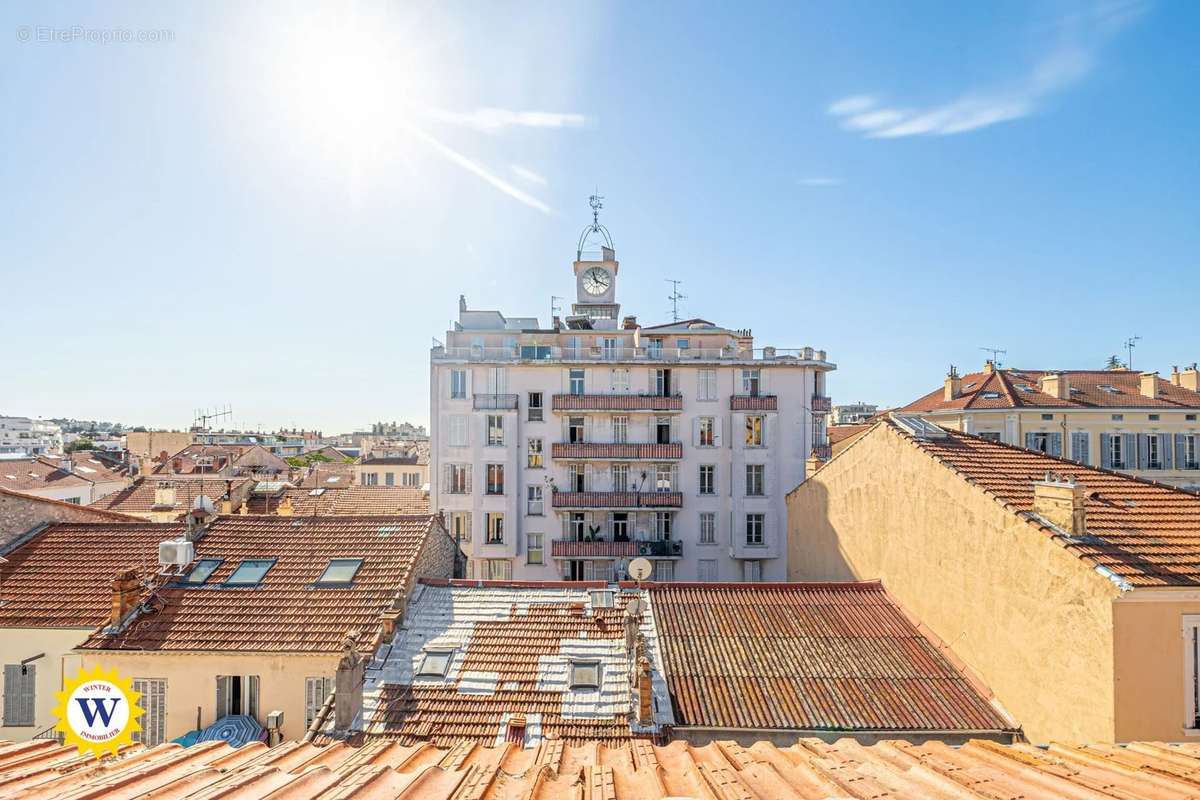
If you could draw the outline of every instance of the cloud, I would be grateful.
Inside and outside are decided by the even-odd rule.
[[[810,187],[827,187],[840,186],[843,182],[840,178],[828,177],[807,177],[798,180],[800,185]]]
[[[549,183],[545,177],[521,165],[513,164],[510,167],[513,173],[524,180],[541,186],[545,186]]]
[[[1094,68],[1099,51],[1109,39],[1143,13],[1146,5],[1138,0],[1117,0],[1095,5],[1088,12],[1065,18],[1057,25],[1058,41],[1052,49],[1034,63],[1027,73],[1007,86],[972,88],[949,102],[925,108],[898,107],[881,103],[873,95],[857,94],[836,100],[827,107],[827,114],[840,119],[842,128],[873,138],[893,138],[921,135],[950,135],[968,132],[1025,117],[1035,112],[1045,100],[1085,79]]]
[[[581,114],[573,113],[538,111],[517,111],[508,109],[484,107],[468,112],[456,112],[439,109],[430,109],[426,112],[428,116],[439,121],[474,128],[481,131],[491,133],[514,127],[541,128],[559,128],[584,126],[587,122],[587,118]]]
[[[480,178],[504,194],[547,215],[553,213],[551,208],[541,201],[500,178],[478,163],[446,145],[434,137],[417,128],[410,126],[406,129],[413,135],[424,142],[449,161]]]

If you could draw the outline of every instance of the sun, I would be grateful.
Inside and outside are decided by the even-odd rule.
[[[54,730],[63,733],[65,744],[77,746],[79,754],[92,753],[99,759],[105,753],[117,754],[119,747],[133,745],[133,733],[143,730],[138,719],[145,713],[138,703],[142,694],[132,689],[132,679],[121,679],[115,670],[105,671],[98,666],[90,671],[81,670],[75,678],[67,681],[64,690],[54,693],[58,702],[52,712],[57,721]]]

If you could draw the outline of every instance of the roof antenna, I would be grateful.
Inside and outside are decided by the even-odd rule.
[[[673,279],[665,279],[665,281],[672,284],[672,293],[667,297],[672,303],[672,314],[673,322],[679,322],[678,301],[688,297],[679,292],[679,286],[683,280]]]
[[[559,302],[564,299],[564,297],[551,295],[551,302],[550,306],[551,314],[550,324],[553,325],[554,318],[559,316],[561,312],[561,306]]]
[[[1124,342],[1124,346],[1127,350],[1128,355],[1127,360],[1126,367],[1131,370],[1133,369],[1132,354],[1137,342],[1140,341],[1141,337],[1135,334]]]
[[[991,347],[980,347],[979,349],[992,354],[992,361],[994,366],[998,369],[1002,366],[1002,362],[998,358],[999,355],[1008,353],[1003,349]]]

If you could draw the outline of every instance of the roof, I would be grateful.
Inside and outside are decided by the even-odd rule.
[[[107,522],[103,523],[60,523],[51,525],[5,554],[8,563],[0,563],[0,627],[58,627],[93,628],[107,621],[111,607],[113,578],[119,570],[135,568],[144,580],[149,580],[158,570],[157,550],[159,542],[177,536],[183,529],[182,525],[133,522]]]
[[[355,473],[355,463],[333,462],[315,462],[305,476],[297,485],[303,488],[319,488],[342,489],[356,484]]]
[[[1177,488],[1048,456],[1040,451],[1028,450],[947,429],[945,437],[920,440],[898,429],[893,422],[881,426],[909,439],[912,443],[992,497],[1012,512],[1026,517],[1065,547],[1090,563],[1101,566],[1135,586],[1190,586],[1200,584],[1200,495]],[[1043,480],[1049,471],[1084,485],[1087,537],[1067,538],[1062,532],[1030,518],[1034,505],[1034,483]]]
[[[923,635],[878,582],[855,583],[729,584],[652,584],[650,589],[677,726],[753,729],[868,731],[1012,731],[1016,726],[1002,714],[929,637]]]
[[[368,737],[387,737],[410,743],[425,738],[444,744],[465,739],[487,744],[504,740],[506,722],[513,713],[526,718],[525,741],[527,745],[549,736],[572,740],[621,741],[631,737],[631,663],[623,621],[627,602],[636,591],[618,591],[599,583],[424,581],[410,602],[404,625],[387,651],[382,669],[370,671],[364,690],[364,730]],[[569,668],[572,659],[594,659],[600,663],[600,687],[595,690],[571,690]],[[666,721],[670,720],[651,614],[642,614],[641,626]],[[416,675],[428,650],[453,650],[453,657],[443,677],[432,678]],[[591,591],[611,592],[612,607],[593,606]]]
[[[827,427],[827,436],[832,455],[840,452],[859,436],[873,427],[873,422],[859,424],[836,425]]]
[[[72,451],[70,456],[75,466],[74,473],[78,476],[97,483],[118,482],[123,482],[130,471],[129,466],[123,463],[120,458],[100,451],[82,450]]]
[[[372,649],[380,627],[380,614],[405,592],[413,564],[429,536],[440,527],[434,515],[417,516],[337,517],[312,518],[231,516],[217,518],[195,544],[196,559],[223,559],[205,583],[185,588],[174,581],[158,589],[147,604],[151,607],[114,635],[99,631],[85,641],[82,648],[167,651],[227,651],[340,653],[347,631],[358,630],[357,645]],[[332,558],[362,558],[362,563],[349,586],[320,588],[314,586]],[[222,585],[244,559],[272,559],[273,565],[257,585],[232,587]]]
[[[255,452],[259,460],[280,472],[287,467],[286,463],[261,444],[192,444],[167,458],[156,465],[152,472],[157,475],[170,473],[181,474],[206,472],[215,473],[228,466],[238,466],[242,459]],[[196,461],[201,458],[213,459],[211,465],[201,466]],[[260,465],[252,464],[252,468]]]
[[[640,800],[653,797],[798,798],[865,797],[911,800],[1018,797],[1027,800],[1056,800],[1063,797],[1191,797],[1200,789],[1200,745],[1192,743],[1032,747],[977,741],[955,748],[934,740],[920,745],[888,741],[868,746],[846,739],[831,744],[802,738],[786,748],[762,741],[748,747],[726,741],[697,747],[682,741],[659,747],[642,740],[624,744],[546,742],[528,749],[461,744],[450,749],[376,741],[358,749],[341,744],[324,747],[288,742],[271,749],[261,742],[233,748],[223,742],[202,742],[186,748],[171,743],[148,749],[136,744],[100,761],[48,740],[0,744],[0,786],[7,797],[24,800],[93,796],[120,790],[120,796],[197,800],[230,793],[246,798],[419,797],[425,800],[524,798],[535,800],[571,797],[592,800]]]
[[[414,466],[418,464],[418,457],[415,452],[405,456],[381,457],[367,456],[362,459],[361,466],[380,465],[403,465]]]
[[[130,515],[107,510],[92,506],[84,506],[55,499],[32,495],[0,487],[0,496],[7,496],[49,507],[56,507],[75,512],[81,515],[100,521],[110,520],[136,522],[138,518]]]
[[[156,491],[160,483],[167,482],[175,489],[175,501],[172,507],[179,515],[185,514],[191,509],[193,501],[203,494],[216,502],[230,492],[237,495],[247,483],[253,482],[252,478],[235,478],[225,479],[213,474],[203,478],[190,475],[177,476],[168,474],[138,478],[128,486],[93,503],[89,507],[128,513],[148,513],[152,511],[166,511],[167,509],[156,506]]]
[[[90,480],[59,468],[57,459],[41,457],[8,459],[0,461],[0,488],[26,492],[54,488],[82,487],[92,485]]]
[[[1156,377],[1157,395],[1154,399],[1140,393],[1141,372],[1127,370],[1070,370],[1062,371],[995,369],[962,375],[962,394],[954,400],[944,400],[944,385],[902,408],[902,412],[927,412],[976,409],[1040,408],[1084,409],[1115,408],[1200,409],[1200,393],[1173,384],[1168,380]],[[1064,375],[1071,389],[1069,399],[1060,399],[1039,389],[1039,377],[1054,374]],[[1113,392],[1100,387],[1112,387]]]
[[[271,496],[253,496],[248,501],[248,509],[251,514],[277,514],[279,505],[286,498],[291,500],[294,516],[369,515],[392,514],[431,514],[429,494],[417,487],[352,486],[344,489],[323,489],[289,488]]]

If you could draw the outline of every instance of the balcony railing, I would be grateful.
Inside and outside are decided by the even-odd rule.
[[[551,493],[551,507],[557,509],[583,509],[594,508],[617,509],[658,508],[681,508],[683,503],[682,493],[677,491],[665,492],[605,492],[601,491],[567,492],[559,491]]]
[[[562,361],[596,362],[600,361],[684,363],[694,361],[766,362],[770,363],[811,362],[823,363],[826,359],[825,351],[809,348],[776,348],[738,349],[732,345],[720,348],[620,347],[608,347],[588,345],[575,348],[532,344],[509,346],[446,346],[435,339],[431,351],[431,359],[437,361],[513,362]]]
[[[730,408],[734,411],[776,411],[778,403],[777,395],[732,395],[730,399]]]
[[[642,443],[578,443],[556,442],[551,445],[551,456],[556,459],[638,460],[655,461],[679,459],[683,457],[682,444],[677,442],[664,444]]]
[[[515,394],[473,394],[473,406],[474,410],[514,410],[518,408],[519,395]]]
[[[812,454],[818,458],[823,459],[829,459],[831,456],[831,445],[827,444],[821,444],[817,445],[814,445],[812,449]]]
[[[811,399],[811,410],[815,413],[831,412],[832,408],[832,401],[830,397],[818,395],[813,395]]]
[[[667,396],[643,394],[556,394],[552,398],[552,407],[555,411],[682,411],[682,395]]]
[[[574,559],[650,557],[669,558],[682,557],[682,542],[678,540],[628,541],[597,541],[553,540],[551,544],[551,556],[555,558]]]

